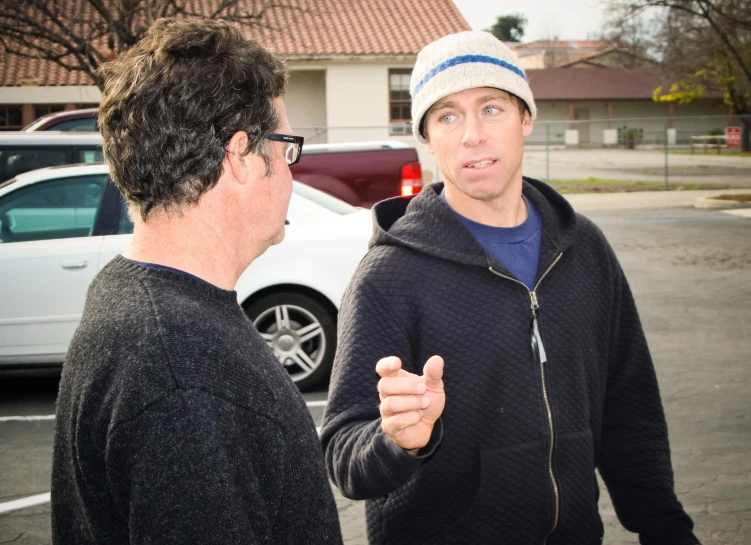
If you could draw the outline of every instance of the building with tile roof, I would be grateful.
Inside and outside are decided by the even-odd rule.
[[[525,70],[538,110],[538,120],[568,123],[568,130],[578,130],[578,143],[582,145],[601,144],[604,138],[603,131],[614,129],[624,124],[624,120],[638,120],[643,124],[651,124],[644,120],[654,119],[660,126],[666,122],[670,128],[677,118],[695,117],[696,130],[710,130],[717,127],[718,119],[706,116],[730,116],[730,111],[722,102],[722,93],[716,89],[707,91],[708,98],[688,104],[662,103],[652,100],[657,87],[669,88],[671,83],[660,68],[628,68],[593,66],[589,68],[564,67]]]
[[[310,143],[369,141],[395,138],[414,143],[411,135],[409,81],[418,50],[443,35],[470,29],[452,0],[284,0],[297,10],[278,8],[268,11],[260,27],[246,28],[246,34],[288,61],[292,72],[285,100],[292,127]],[[538,121],[576,121],[638,117],[663,117],[691,115],[727,114],[727,108],[705,101],[679,106],[653,102],[652,94],[661,81],[659,70],[647,68],[624,69],[623,52],[606,40],[541,40],[527,43],[507,43],[516,52],[527,71],[539,111]],[[18,129],[49,111],[97,105],[102,95],[86,73],[67,70],[50,61],[5,55],[0,58],[0,129]],[[208,13],[217,0],[190,0],[201,13]],[[90,10],[90,4],[81,0],[68,0],[67,9]],[[101,50],[107,46],[103,43],[93,44]],[[582,143],[590,138],[583,133]]]
[[[379,131],[358,136],[348,129],[348,139],[388,136],[382,129],[391,124],[392,132],[408,134],[409,108],[408,79],[417,54],[422,47],[444,35],[470,29],[467,23],[451,0],[284,0],[297,9],[274,8],[265,13],[262,26],[245,29],[246,35],[287,60],[292,72],[286,100],[291,123],[313,141],[331,139],[331,135],[318,134],[325,127],[380,127]],[[101,94],[88,75],[80,71],[69,71],[50,61],[5,55],[0,60],[0,124],[6,129],[18,129],[46,112],[98,104]],[[209,13],[216,0],[195,0],[194,8],[201,13]],[[68,10],[89,10],[87,2],[71,0]]]

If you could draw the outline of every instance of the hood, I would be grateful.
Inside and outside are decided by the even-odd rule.
[[[492,264],[488,254],[439,196],[444,187],[444,183],[434,183],[425,187],[421,193],[411,198],[396,197],[377,203],[373,208],[374,228],[369,247],[380,245],[394,245],[403,246],[435,257],[468,265],[487,267]],[[574,241],[577,228],[576,214],[566,199],[545,183],[531,178],[523,177],[523,193],[536,207],[542,219],[543,227],[542,250],[558,253],[566,250]]]

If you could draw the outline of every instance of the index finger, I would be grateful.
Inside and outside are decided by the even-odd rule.
[[[383,378],[395,376],[399,376],[400,374],[402,362],[397,356],[388,356],[378,361],[376,365],[376,371],[379,376]]]
[[[380,396],[385,397],[392,395],[421,395],[425,393],[426,389],[425,381],[418,377],[414,376],[392,377],[384,377],[378,382],[377,389]]]

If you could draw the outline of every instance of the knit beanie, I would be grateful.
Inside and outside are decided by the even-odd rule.
[[[422,119],[431,106],[446,96],[469,89],[485,87],[500,89],[517,96],[525,103],[534,121],[537,114],[535,103],[524,71],[521,67],[517,55],[490,33],[482,31],[467,31],[445,36],[425,46],[419,53],[411,76],[410,89],[412,100],[412,112],[413,134],[418,141],[426,143],[420,131]]]

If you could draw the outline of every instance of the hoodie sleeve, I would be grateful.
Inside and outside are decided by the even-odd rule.
[[[416,456],[410,455],[382,431],[377,386],[380,378],[375,371],[376,361],[387,356],[397,356],[402,359],[404,369],[414,373],[421,364],[414,362],[410,336],[384,297],[377,294],[368,284],[368,275],[355,275],[346,292],[340,309],[338,343],[329,391],[329,397],[322,425],[321,438],[330,477],[346,497],[353,499],[368,499],[388,494],[406,483],[430,456],[441,439],[442,434],[441,419],[437,422],[430,441]]]
[[[599,468],[610,494],[619,519],[626,529],[639,534],[641,545],[694,545],[700,543],[692,532],[693,523],[675,495],[667,428],[654,367],[630,288],[624,274],[611,248],[611,258],[614,265],[614,289],[607,385],[603,419],[602,443],[599,458]]]

